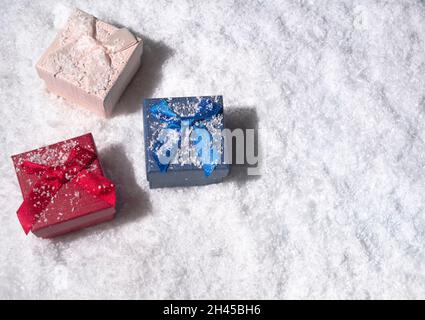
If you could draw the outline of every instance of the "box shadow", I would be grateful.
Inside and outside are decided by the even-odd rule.
[[[245,133],[247,129],[254,129],[254,154],[258,156],[260,149],[259,143],[258,118],[256,108],[252,107],[247,107],[231,106],[225,108],[225,127],[230,130],[241,129]],[[228,182],[235,182],[239,185],[243,185],[249,181],[259,179],[261,175],[252,175],[248,174],[248,169],[257,167],[255,165],[251,165],[247,163],[246,153],[244,156],[244,163],[240,164],[236,163],[236,142],[233,138],[232,145],[232,161],[230,175],[223,181]],[[245,139],[244,150],[247,151],[247,143]],[[262,161],[260,157],[258,161]]]

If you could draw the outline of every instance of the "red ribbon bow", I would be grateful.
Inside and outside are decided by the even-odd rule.
[[[87,169],[97,157],[95,153],[79,146],[77,146],[72,149],[68,158],[63,165],[55,166],[52,167],[27,161],[22,162],[21,168],[28,174],[37,174],[40,178],[33,186],[27,197],[24,200],[17,212],[19,220],[26,234],[30,231],[40,216],[40,214],[48,205],[62,186],[69,182],[75,183],[91,194],[114,206],[116,201],[115,190],[115,186],[110,180],[103,176],[89,171]]]

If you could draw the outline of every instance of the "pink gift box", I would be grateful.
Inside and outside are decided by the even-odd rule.
[[[69,19],[65,27],[58,35],[36,65],[37,72],[44,81],[49,91],[62,97],[71,102],[79,105],[104,116],[110,115],[121,95],[140,66],[143,47],[143,41],[125,28],[119,28],[98,19],[91,15],[80,10],[76,9]]]

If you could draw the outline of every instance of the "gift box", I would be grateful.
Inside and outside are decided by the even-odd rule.
[[[30,231],[38,237],[50,238],[102,222],[113,219],[115,214],[115,185],[105,177],[98,157],[94,141],[91,133],[82,136],[13,156],[12,158],[23,197],[23,201],[17,212],[19,220],[26,234]]]
[[[109,115],[126,87],[140,66],[143,47],[141,39],[135,36],[125,28],[119,28],[99,20],[93,16],[80,10],[76,9],[69,19],[66,25],[40,59],[36,65],[37,72],[44,81],[46,86],[49,91],[62,97],[71,102],[85,107],[104,116]]]
[[[220,182],[229,174],[229,164],[225,163],[225,155],[224,140],[221,134],[224,128],[223,105],[223,96],[204,96],[202,97],[158,98],[144,100],[144,129],[146,168],[147,178],[149,182],[150,188],[203,185]]]

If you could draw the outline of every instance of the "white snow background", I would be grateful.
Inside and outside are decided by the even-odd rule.
[[[111,1],[1,1],[0,22],[0,119],[1,173],[0,204],[0,298],[165,298],[425,298],[425,75],[425,1]],[[240,167],[222,184],[202,187],[149,190],[145,172],[141,102],[143,97],[210,95],[224,95],[226,121],[234,126],[258,128],[263,159],[260,177],[248,177]],[[22,200],[10,155],[92,131],[107,175],[118,184],[119,210],[116,220],[53,240],[46,240],[24,235],[15,213]],[[124,94],[112,118],[103,119],[47,93],[34,68],[35,63],[63,25],[74,7],[78,7],[106,21],[128,27],[146,40],[143,65]]]

